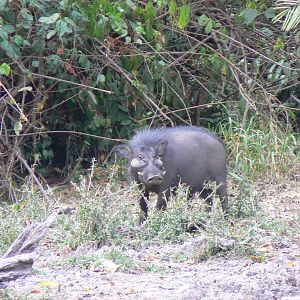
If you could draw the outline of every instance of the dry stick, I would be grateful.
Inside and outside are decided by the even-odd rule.
[[[181,64],[180,63],[180,61],[184,59],[188,54],[195,55],[195,51],[198,47],[202,45],[203,42],[204,42],[210,37],[206,37],[208,38],[204,39],[202,43],[197,43],[191,50],[190,52],[185,53],[178,58],[179,59],[175,59],[167,52],[166,54],[174,61],[170,63],[167,60],[167,64],[168,62],[167,68],[169,68],[178,64],[191,76],[193,76],[200,86],[202,86],[203,89],[214,98],[216,97],[212,94],[210,92],[199,80],[192,75],[190,71],[189,71]],[[142,36],[139,37],[156,53],[165,61],[166,61],[165,57],[161,55],[161,53],[156,51],[151,44],[146,41]],[[172,113],[179,119],[183,122],[188,124],[188,122],[187,122],[177,115],[173,113],[173,111],[169,112]],[[189,118],[189,120],[191,120],[187,107],[185,110]],[[178,94],[179,99],[183,100],[180,98]],[[183,101],[182,101],[183,103],[185,102]]]
[[[11,101],[7,101],[3,96],[4,101],[8,104],[14,109],[22,116],[20,117],[24,117],[26,120],[26,118],[21,109],[19,105],[14,99],[12,95],[10,93],[6,88],[2,82],[0,82],[0,88],[3,88],[6,93]],[[12,101],[13,103],[10,102]]]
[[[203,104],[192,106],[185,108],[175,110],[164,113],[167,114],[175,114],[173,113],[189,110],[196,109],[202,107],[209,106],[207,107],[214,105],[224,104],[228,103],[226,101],[222,101],[222,102],[211,103],[207,104]],[[148,117],[143,119],[138,121],[138,122],[142,122],[149,119],[154,118],[152,117]],[[240,101],[231,101],[231,103],[237,103]]]
[[[4,120],[7,109],[7,108],[6,106],[2,115],[0,127],[0,141],[4,142],[3,143],[3,144],[7,144],[8,142],[7,132]]]
[[[193,77],[198,84],[203,87],[203,88],[208,94],[212,96],[212,98],[216,99],[215,95],[210,92],[203,83],[200,82],[188,69],[181,64],[182,65],[180,65],[185,72],[189,75]],[[201,41],[199,41],[194,38],[194,40],[198,42],[198,44],[194,47],[202,45],[204,43]],[[181,31],[177,31],[178,33],[182,33]],[[149,46],[153,49],[154,49],[150,44]],[[187,35],[185,35],[188,37],[191,37]],[[172,59],[172,56],[171,57]]]
[[[282,64],[277,62],[271,58],[263,54],[243,43],[229,36],[218,30],[212,29],[212,32],[217,33],[231,40],[235,43],[241,46],[246,48],[252,52],[258,55],[268,61],[279,66],[280,66],[285,69],[297,71],[300,71],[300,68],[293,68]]]
[[[83,84],[74,82],[67,80],[54,77],[46,75],[39,74],[32,72],[31,72],[24,67],[21,62],[18,62],[18,65],[20,69],[24,72],[24,74],[32,75],[37,77],[41,77],[43,78],[57,81],[67,83],[81,87],[87,88],[110,94],[113,94],[114,92],[102,89],[97,88]]]
[[[19,152],[19,150],[16,150],[14,151],[17,157],[23,164],[38,186],[40,190],[44,196],[48,203],[50,203],[50,200],[47,194],[42,185],[34,173],[34,172],[30,167],[27,162],[22,156]]]
[[[8,95],[7,97],[1,97],[0,99],[2,99],[5,101],[1,102],[0,103],[1,108],[4,104],[5,103],[9,102],[10,99],[14,99],[14,97],[18,94],[20,89],[25,86],[23,85],[26,84],[26,85],[30,83],[32,79],[30,79],[26,77],[25,80],[25,82],[23,82],[17,86],[10,92],[6,91]],[[0,81],[0,86],[4,86],[5,85],[1,82]],[[36,78],[35,80],[37,80]]]
[[[133,80],[126,74],[124,70],[117,65],[115,61],[114,61],[107,55],[101,50],[100,49],[101,54],[105,56],[110,62],[114,67],[117,72],[118,72],[126,78],[128,82],[134,86],[133,84]],[[149,102],[152,106],[154,106],[157,111],[159,111],[160,114],[174,126],[174,124],[172,120],[167,116],[155,102],[141,89],[138,89],[144,96]]]
[[[175,90],[162,76],[162,81],[166,83],[165,84],[173,91],[173,93],[177,95],[177,96],[181,101],[184,107],[185,112],[186,112],[190,123],[188,124],[192,124],[191,116],[190,115],[188,111],[188,109],[185,103],[178,93]],[[184,120],[183,121],[186,123],[189,123]],[[172,111],[173,113],[175,112],[173,111]],[[179,116],[178,117],[181,119]]]
[[[20,134],[19,135],[13,134],[8,135],[9,137],[24,136],[30,136],[40,134],[44,134],[61,133],[66,133],[80,135],[91,137],[95,137],[95,138],[107,140],[111,141],[122,142],[127,141],[124,139],[118,139],[110,138],[102,136],[99,136],[91,134],[81,132],[71,131],[56,130],[54,131],[44,131],[28,133]]]
[[[12,104],[5,98],[3,98],[5,103],[15,108],[14,105],[17,107],[17,110],[23,120],[29,121],[28,120],[28,119],[23,112],[16,101],[13,101],[13,104]],[[9,99],[14,100],[13,96],[14,94],[15,96],[18,92],[19,91],[15,89],[11,94],[6,88],[0,81],[0,87],[4,87],[3,88],[8,95]],[[37,129],[34,124],[28,122],[28,126],[26,127],[25,132],[28,132],[32,127],[36,129]],[[15,142],[15,147],[17,147],[22,141],[22,137]],[[15,121],[14,117],[8,113],[7,114],[12,121]],[[19,85],[21,89],[21,87],[23,85]],[[27,83],[22,83],[25,84],[29,84]],[[3,117],[4,119],[4,116]],[[7,137],[7,134],[6,135]]]
[[[244,77],[244,81],[246,85],[247,83],[248,89],[248,93],[246,98],[244,95],[242,95],[243,97],[246,101],[246,106],[243,115],[241,127],[245,129],[246,125],[246,123],[248,120],[248,116],[250,109],[251,103],[254,107],[256,105],[246,100],[248,99],[252,100],[249,95],[254,88],[254,81],[251,86],[247,80],[246,81]],[[244,47],[241,47],[241,49],[244,59],[244,69],[246,74],[248,74],[247,60],[245,51]],[[237,81],[238,80],[237,76],[234,75]],[[237,83],[240,85],[240,82]],[[215,37],[215,33],[213,33],[214,35]],[[232,70],[231,66],[230,69]],[[239,38],[241,37],[239,36],[238,36]],[[225,44],[224,42],[223,44]],[[246,92],[245,93],[246,95]]]
[[[238,74],[237,75],[231,66],[229,66],[230,69],[238,85],[239,91],[243,99],[245,100],[246,104],[246,108],[245,108],[242,120],[242,125],[241,123],[242,128],[245,128],[248,116],[248,113],[250,109],[251,104],[256,112],[256,108],[254,103],[252,103],[251,98],[247,95],[245,90],[239,79]],[[245,74],[248,74],[248,70],[246,56],[243,46],[241,49],[244,59],[244,70]],[[213,32],[212,35],[216,43],[219,50],[222,51],[222,48],[220,44],[219,40],[216,36],[215,32]],[[229,49],[225,43],[223,43],[223,45],[229,54]],[[249,85],[246,80],[243,81],[249,86]],[[249,91],[253,88],[251,86],[251,89],[249,87]]]
[[[299,99],[293,94],[290,95],[291,99],[292,99],[298,103],[299,105],[300,103],[300,99]]]
[[[252,80],[265,94],[267,96],[271,96],[271,97],[279,102],[279,101],[274,95],[269,92],[258,82],[253,78],[246,74],[241,70],[236,67],[232,62],[223,55],[218,52],[210,46],[208,45],[203,45],[212,51],[218,54],[223,60],[227,62],[229,66],[230,66],[238,72]],[[197,39],[191,36],[188,37],[190,38],[198,42],[199,42]],[[182,31],[175,29],[172,30],[175,31],[179,33],[182,33]],[[285,106],[279,104],[278,106],[284,108],[285,108]],[[256,51],[253,52],[257,53],[264,57],[263,55]],[[253,49],[245,45],[246,48],[248,48],[252,50]],[[221,33],[220,32],[213,30],[214,32],[219,33]],[[191,73],[188,71],[184,68],[186,72]],[[236,43],[237,41],[233,39]],[[255,111],[258,113],[261,113],[257,111]],[[277,65],[281,65],[279,64],[277,63]],[[197,78],[196,81],[198,82]],[[293,69],[296,70],[298,69]]]
[[[8,188],[9,198],[10,200],[11,198],[14,203],[16,200],[16,194],[13,187],[12,186],[11,173],[10,171],[14,161],[14,157],[12,153],[11,152],[7,150],[8,140],[8,136],[7,131],[8,131],[5,125],[5,116],[7,112],[7,107],[5,107],[3,115],[2,114],[0,133],[0,145],[2,149],[0,150],[0,154],[1,162],[0,169],[2,172],[2,174],[6,174],[4,177],[2,185]],[[2,157],[10,155],[8,154],[12,155],[7,159],[5,159]]]
[[[241,70],[236,67],[232,62],[223,55],[215,50],[215,49],[208,45],[203,43],[192,36],[187,36],[190,38],[204,45],[204,46],[220,56],[220,58],[221,58],[229,64],[227,65],[233,66],[231,67],[237,70],[237,72],[238,72],[250,79],[260,88],[267,94],[265,95],[271,95],[274,99],[275,97],[275,96],[269,92],[258,82],[253,78],[246,74]],[[214,30],[212,30],[213,32],[221,34],[224,36],[228,37],[228,38],[237,43],[242,45],[255,53],[256,53],[264,58],[266,58],[267,57],[257,51],[248,46],[243,44],[228,36],[218,31]],[[181,33],[183,32],[178,29],[174,29],[174,28],[171,30],[178,32],[176,33]],[[267,60],[271,61],[280,66],[284,66],[272,60],[273,59],[269,59]],[[292,69],[293,70],[300,70],[300,69]],[[285,68],[290,69],[289,67],[285,67]]]
[[[51,107],[44,109],[39,113],[43,114],[48,111],[53,110],[54,110],[59,106],[60,106],[66,102],[67,102],[73,99],[74,98],[78,97],[82,92],[82,90],[79,91],[79,92],[71,96],[66,99],[61,101],[61,102],[51,106]]]
[[[38,223],[34,223],[30,225],[23,230],[12,244],[7,251],[0,259],[0,288],[5,288],[8,282],[17,279],[18,277],[27,275],[31,272],[33,264],[37,257],[37,254],[34,253],[35,249],[39,246],[40,243],[46,236],[50,227],[57,218],[58,212],[53,212],[44,222]]]
[[[205,91],[209,94],[214,98],[216,97],[212,94],[210,92],[199,80],[181,64],[180,65],[189,75],[194,77],[194,78],[199,84],[199,85],[203,87]],[[205,41],[209,39],[211,37],[208,37],[203,40],[204,41],[198,41],[197,39],[198,42],[191,50],[190,52],[187,52],[187,54],[195,55],[196,52],[195,51],[198,47],[205,43]],[[167,51],[168,56],[174,61],[172,63],[166,62],[168,63],[167,68],[172,66],[175,64],[180,63],[180,59],[181,60],[185,58],[185,54],[181,55],[178,59],[174,59]],[[150,48],[156,53],[165,61],[167,60],[160,54],[160,53],[155,50],[151,44],[149,44],[141,35],[141,40],[142,38],[144,42],[147,43]],[[185,36],[189,37],[188,35]],[[181,33],[183,32],[178,32]]]
[[[1,257],[2,259],[11,257],[17,255],[26,253],[31,252],[36,248],[41,239],[45,237],[45,234],[51,225],[53,224],[57,217],[59,212],[53,212],[44,222],[38,223],[34,223],[25,228],[19,235],[17,239],[11,245],[5,254]]]

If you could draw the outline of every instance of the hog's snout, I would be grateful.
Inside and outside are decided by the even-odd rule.
[[[160,185],[162,183],[163,179],[163,177],[159,175],[152,175],[154,176],[149,176],[146,182],[147,185]]]

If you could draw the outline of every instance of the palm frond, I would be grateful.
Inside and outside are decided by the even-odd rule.
[[[276,2],[276,6],[273,8],[276,10],[282,10],[271,20],[275,23],[279,21],[283,21],[282,28],[282,30],[287,31],[292,30],[290,29],[296,28],[300,22],[300,1],[298,0],[280,0]]]

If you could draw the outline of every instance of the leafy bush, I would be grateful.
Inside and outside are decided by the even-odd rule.
[[[297,129],[299,116],[297,110],[299,92],[296,87],[299,65],[297,45],[290,40],[288,36],[283,36],[271,22],[275,14],[266,1],[249,1],[243,6],[236,2],[226,5],[219,2],[204,4],[200,11],[193,1],[188,4],[181,4],[176,1],[149,1],[145,4],[131,1],[110,1],[104,0],[82,1],[42,1],[25,0],[20,3],[12,1],[2,1],[0,5],[0,52],[1,99],[0,109],[3,113],[0,143],[1,151],[11,164],[0,164],[1,174],[10,174],[2,182],[5,198],[15,201],[13,186],[23,180],[14,174],[26,174],[31,164],[45,177],[55,174],[65,177],[88,157],[98,157],[102,163],[117,139],[129,137],[134,129],[150,125],[169,125],[186,123],[215,128],[220,121],[233,120],[245,127],[253,115],[258,115],[259,119],[276,119],[284,123],[289,122]],[[22,158],[29,163],[26,167]]]

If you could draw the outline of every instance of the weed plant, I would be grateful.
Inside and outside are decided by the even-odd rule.
[[[283,225],[275,222],[262,212],[260,205],[262,196],[253,189],[253,179],[263,174],[276,175],[283,173],[299,159],[299,146],[297,138],[288,133],[283,133],[272,125],[267,129],[256,129],[255,121],[251,120],[247,129],[241,129],[234,126],[233,121],[227,126],[220,125],[220,132],[225,138],[230,155],[229,190],[229,214],[224,218],[218,199],[214,202],[213,208],[209,209],[204,201],[196,196],[192,201],[187,201],[188,190],[185,186],[178,188],[176,195],[169,201],[167,209],[163,212],[155,210],[151,201],[148,219],[141,227],[137,226],[140,215],[140,209],[138,203],[139,193],[135,184],[122,188],[113,171],[109,177],[104,180],[104,184],[96,185],[94,178],[98,168],[94,164],[87,176],[82,176],[79,182],[73,185],[75,190],[67,201],[76,203],[76,207],[73,213],[60,215],[56,224],[49,235],[55,244],[61,247],[70,247],[74,249],[81,245],[93,243],[100,247],[104,245],[120,249],[124,249],[128,247],[139,247],[145,244],[160,244],[181,242],[198,234],[205,238],[193,255],[195,260],[203,260],[215,255],[223,255],[229,253],[236,255],[253,255],[259,256],[261,245],[280,238],[286,231]],[[44,220],[57,203],[47,204],[42,196],[32,189],[23,189],[20,203],[12,205],[2,204],[0,208],[0,251],[4,252],[20,231],[25,227],[28,222]],[[121,256],[117,253],[114,261]],[[58,195],[52,195],[53,200]],[[192,227],[197,230],[191,232]]]
[[[224,138],[229,154],[229,163],[231,168],[235,174],[243,174],[244,177],[248,177],[254,179],[264,175],[276,177],[285,173],[295,166],[300,160],[300,136],[291,132],[288,126],[284,131],[280,126],[273,122],[261,125],[255,118],[251,118],[246,128],[241,128],[239,124],[230,119],[227,125],[223,123],[219,125],[218,130],[219,134]]]
[[[48,215],[49,204],[45,202],[42,195],[34,189],[30,188],[27,186],[22,186],[19,192],[20,198],[19,202],[11,205],[7,203],[2,203],[0,206],[0,254],[6,251],[9,246],[16,238],[21,231],[28,225],[32,222],[39,221],[44,221]],[[48,196],[52,196],[51,194]]]
[[[103,247],[100,252],[91,254],[81,255],[74,255],[54,261],[53,263],[56,265],[69,265],[79,267],[83,269],[90,269],[103,268],[109,272],[114,272],[117,270],[122,271],[126,271],[135,267],[138,267],[134,261],[128,255],[124,254],[124,249],[121,247],[116,246],[112,247]]]
[[[130,199],[130,195],[136,193],[136,188],[134,185],[129,187],[128,190],[121,190],[119,186],[115,188],[115,181],[109,181],[105,186],[103,190],[96,189],[92,189],[87,193],[83,183],[78,190],[78,203],[75,213],[70,215],[68,214],[62,216],[59,220],[58,230],[56,232],[56,240],[64,245],[67,243],[72,249],[76,249],[80,245],[88,243],[95,243],[100,246],[107,244],[122,244],[125,236],[131,237],[138,223],[138,212],[137,208]]]

